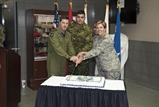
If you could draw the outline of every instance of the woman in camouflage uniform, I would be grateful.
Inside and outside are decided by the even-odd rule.
[[[90,51],[86,52],[80,52],[78,55],[79,59],[80,60],[76,61],[76,65],[77,65],[83,61],[81,60],[85,60],[90,58],[95,57],[97,66],[98,66],[98,74],[99,76],[103,76],[107,79],[113,79],[115,80],[119,78],[120,74],[120,62],[116,52],[114,48],[114,43],[110,36],[106,34],[106,23],[102,21],[98,21],[96,25],[97,31],[98,33],[99,34],[94,36],[93,48]]]

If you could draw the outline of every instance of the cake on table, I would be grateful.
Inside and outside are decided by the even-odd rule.
[[[62,80],[60,85],[62,86],[71,87],[71,86],[78,87],[95,88],[103,88],[105,84],[105,78],[103,77],[93,76],[89,76],[75,75],[68,75]]]

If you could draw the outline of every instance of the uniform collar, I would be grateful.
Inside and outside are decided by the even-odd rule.
[[[74,22],[72,23],[71,23],[70,27],[72,28],[76,28],[77,24],[78,23]],[[80,28],[81,30],[84,29],[85,24],[86,23],[82,24]]]
[[[64,38],[66,34],[66,31],[63,33],[62,31],[61,34]]]
[[[61,36],[65,37],[66,33],[66,31],[63,32],[65,33],[61,32],[61,31],[59,27],[57,28],[58,32],[62,35]]]
[[[107,36],[106,32],[102,38],[100,38],[100,36],[96,34],[96,36],[95,34],[96,38],[100,39],[103,39]]]

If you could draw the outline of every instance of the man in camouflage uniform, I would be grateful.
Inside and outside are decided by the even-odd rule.
[[[3,43],[5,39],[4,27],[1,25],[0,26],[0,46],[3,47]]]
[[[98,76],[103,76],[107,79],[112,79],[116,80],[119,79],[120,73],[120,61],[114,47],[114,43],[110,35],[107,35],[105,31],[106,31],[106,23],[102,21],[98,21],[96,27],[98,30],[98,35],[96,35],[94,36],[93,47],[90,51],[86,52],[81,52],[77,55],[79,58],[76,62],[76,66],[84,60],[85,62],[85,60],[90,58],[95,57],[97,66],[98,66]]]
[[[66,66],[66,59],[74,62],[79,58],[75,56],[72,56],[76,54],[75,53],[72,43],[71,38],[71,34],[67,31],[66,30],[68,26],[69,22],[69,21],[68,17],[62,16],[61,17],[59,23],[59,27],[51,31],[48,38],[48,50],[47,63],[47,67],[48,75],[49,77],[53,75],[58,76],[65,76],[66,74],[65,70]]]
[[[84,22],[85,20],[85,12],[83,10],[79,10],[78,12],[77,10],[76,18],[76,22],[70,23],[68,28],[67,31],[71,33],[72,38],[72,42],[76,53],[77,54],[82,51],[89,51],[92,47],[92,45],[93,41],[91,28]],[[74,75],[88,75],[89,73],[89,61],[87,60],[88,61],[83,61],[75,70]],[[71,71],[72,73],[75,66],[75,64],[71,62],[69,62],[69,74],[71,74]]]

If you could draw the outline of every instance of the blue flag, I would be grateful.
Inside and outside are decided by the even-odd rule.
[[[120,60],[121,62],[121,57],[120,44],[120,9],[118,6],[118,10],[116,24],[116,29],[114,39],[114,47],[117,53]]]
[[[58,13],[58,3],[56,2],[54,2],[55,7],[54,12],[54,20],[53,25],[55,28],[58,27],[59,20]]]

